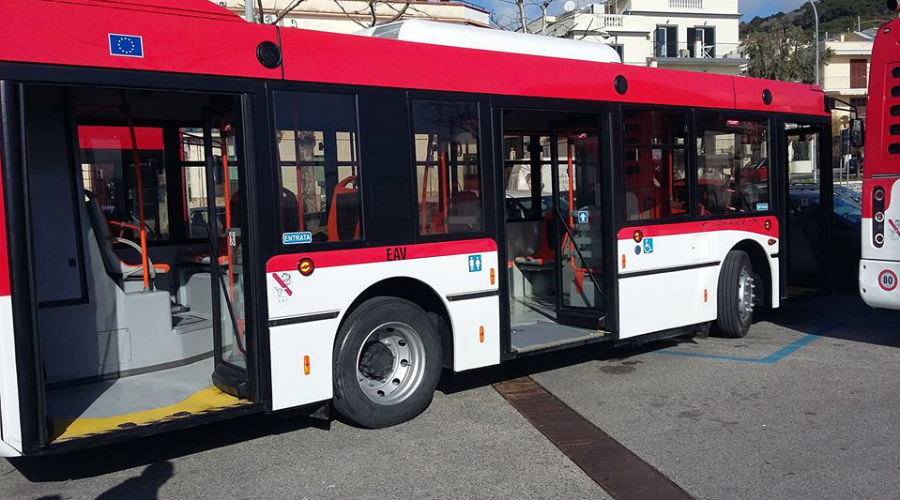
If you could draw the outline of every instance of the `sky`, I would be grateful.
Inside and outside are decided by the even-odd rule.
[[[767,16],[782,11],[786,12],[794,9],[807,2],[807,0],[739,0],[739,11],[743,14],[742,21],[748,21],[757,16]],[[515,19],[519,14],[513,0],[467,0],[495,12],[495,16],[501,19]],[[533,4],[526,10],[529,20],[540,15],[540,9],[536,6],[539,0],[526,0],[526,4]],[[553,0],[550,10],[551,14],[561,11],[564,0]],[[574,0],[578,6],[588,5],[590,0]]]

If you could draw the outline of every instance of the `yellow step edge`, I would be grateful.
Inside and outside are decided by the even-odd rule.
[[[123,429],[177,419],[242,405],[250,402],[246,400],[240,400],[214,387],[208,387],[197,392],[180,402],[172,405],[131,413],[107,417],[87,418],[52,418],[51,440],[60,441],[100,434]]]

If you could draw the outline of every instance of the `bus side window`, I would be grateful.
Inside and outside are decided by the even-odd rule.
[[[477,103],[461,101],[438,101],[414,100],[413,105],[414,131],[419,232],[424,235],[470,232],[483,230],[479,157],[478,151],[479,119]]]
[[[362,229],[359,184],[358,140],[355,96],[347,95],[306,93],[280,91],[275,93],[276,135],[280,188],[279,199],[281,232],[310,232],[312,242],[352,241],[361,239]]]
[[[700,215],[752,212],[767,212],[769,208],[769,193],[768,122],[764,119],[744,119],[738,120],[715,115],[697,114],[697,155],[699,210]]]
[[[641,110],[624,110],[624,161],[626,185],[626,211],[628,220],[644,220],[684,216],[689,214],[685,161],[687,120],[685,112]]]

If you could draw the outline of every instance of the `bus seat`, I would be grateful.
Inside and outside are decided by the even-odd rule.
[[[112,235],[109,229],[109,224],[94,193],[84,190],[86,208],[91,226],[97,241],[104,267],[107,273],[115,277],[123,279],[135,279],[142,276],[143,268],[141,264],[130,264],[123,261],[114,250],[113,243],[117,242],[125,244],[141,252],[141,247],[132,241]],[[168,273],[170,269],[167,264],[153,264],[147,257],[151,267],[151,276],[161,273]]]
[[[360,225],[359,215],[360,211],[359,189],[347,187],[350,183],[357,184],[357,177],[352,175],[341,181],[335,186],[329,208],[327,227],[328,231],[328,241],[340,241],[359,239]]]
[[[550,211],[544,218],[542,223],[540,235],[539,247],[532,255],[526,256],[517,256],[514,260],[517,266],[531,270],[540,270],[547,267],[552,267],[556,256],[556,250],[550,245],[551,232],[550,228],[553,221],[553,211]],[[567,233],[562,239],[560,249],[569,241]]]
[[[480,199],[477,193],[473,191],[460,191],[451,197],[448,210],[447,223],[449,232],[464,231],[470,231],[478,228],[480,221]]]

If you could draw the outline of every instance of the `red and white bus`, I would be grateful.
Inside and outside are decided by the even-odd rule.
[[[879,308],[900,310],[900,289],[897,284],[900,273],[900,204],[896,200],[900,199],[900,50],[900,20],[895,19],[880,27],[875,38],[870,66],[869,91],[866,119],[865,153],[866,159],[863,182],[862,199],[861,257],[859,271],[859,288],[861,296],[868,305]],[[897,0],[888,0],[888,9],[898,11]]]
[[[821,171],[819,182],[829,187],[830,118],[820,89],[806,85],[631,66],[608,62],[475,49],[251,24],[206,0],[68,0],[6,0],[0,4],[0,151],[2,178],[0,208],[0,456],[14,456],[67,450],[250,413],[325,407],[364,427],[383,427],[410,419],[428,406],[443,368],[455,372],[491,366],[517,357],[592,343],[614,345],[703,331],[712,323],[723,336],[744,336],[757,307],[778,307],[795,275],[809,288],[829,265],[789,249],[827,247],[789,217],[788,180]],[[595,44],[594,55],[616,61],[615,52]],[[826,217],[815,235],[828,235]],[[540,44],[574,43],[545,37]]]

